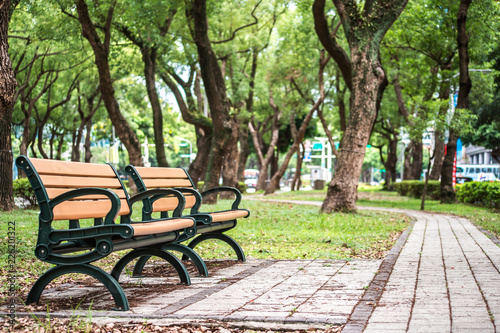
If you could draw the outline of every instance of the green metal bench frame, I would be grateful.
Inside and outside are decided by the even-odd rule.
[[[236,227],[237,223],[237,219],[231,219],[226,221],[212,222],[212,214],[236,211],[245,211],[248,215],[244,217],[248,217],[250,214],[249,210],[239,208],[242,198],[241,192],[235,188],[231,187],[222,187],[213,188],[201,193],[196,188],[192,180],[187,171],[183,168],[178,168],[185,172],[187,178],[191,184],[192,188],[178,187],[174,188],[184,194],[191,194],[196,198],[196,202],[191,208],[190,214],[182,216],[195,218],[198,236],[191,241],[187,246],[183,246],[184,250],[193,249],[202,242],[214,239],[220,240],[228,244],[236,254],[239,261],[247,261],[244,252],[240,245],[231,237],[225,234],[225,232]],[[204,196],[226,191],[234,193],[235,197],[230,210],[215,212],[199,212]],[[124,169],[134,182],[139,193],[144,193],[148,190],[136,167],[129,165]],[[143,204],[143,220],[151,219],[155,198],[145,198]],[[134,274],[140,274],[149,257],[143,257],[139,259],[134,268]],[[208,272],[203,262],[194,262],[199,270],[200,275],[204,276],[208,276]],[[182,260],[192,259],[187,253],[183,253]],[[168,212],[162,210],[161,217],[168,217]],[[184,240],[179,240],[175,242],[179,245]],[[203,263],[203,267],[198,266]]]
[[[150,220],[146,222],[160,222],[164,220],[172,220],[180,217],[185,205],[185,200],[181,192],[171,189],[146,191],[130,198],[116,170],[113,166],[109,164],[120,183],[130,210],[130,214],[120,216],[120,223],[114,223],[122,204],[117,194],[110,190],[96,187],[80,188],[68,191],[50,200],[39,174],[27,156],[19,156],[16,160],[16,166],[22,169],[26,175],[33,189],[40,208],[38,237],[35,254],[38,259],[56,265],[39,277],[32,287],[27,297],[26,304],[37,303],[45,287],[53,280],[60,276],[71,273],[79,273],[88,275],[97,279],[106,287],[111,294],[115,302],[116,310],[129,310],[129,305],[125,293],[118,282],[120,274],[127,264],[134,259],[146,256],[154,256],[162,258],[171,264],[176,269],[182,284],[190,285],[190,280],[187,270],[180,260],[166,250],[184,251],[194,261],[201,261],[200,257],[193,251],[186,251],[183,246],[178,245],[177,242],[186,240],[196,235],[196,224],[193,218],[186,218],[192,221],[191,226],[183,229],[156,234],[149,234],[134,236],[134,223],[143,223],[131,219],[132,205],[138,201],[143,202],[160,198],[167,195],[176,197],[179,203],[173,212],[172,218],[163,218],[159,220]],[[69,200],[85,195],[105,195],[111,203],[111,208],[104,218],[94,218],[94,226],[82,228],[79,221],[70,219],[68,225],[68,229],[56,230],[52,227],[54,216],[54,208],[58,205]],[[113,252],[126,249],[133,249],[117,262],[110,274],[95,266],[90,264],[107,256]],[[64,255],[83,251],[88,251],[84,254]],[[88,209],[92,209],[91,204],[90,200]]]

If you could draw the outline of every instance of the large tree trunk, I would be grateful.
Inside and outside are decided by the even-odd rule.
[[[8,26],[9,20],[10,0],[4,0],[2,5],[0,5],[0,211],[10,211],[14,208],[13,189],[12,181],[13,159],[11,137],[11,127],[13,104],[17,84],[8,51]]]
[[[347,126],[340,147],[334,176],[328,188],[327,195],[321,209],[324,212],[344,210],[350,211],[355,210],[355,204],[357,196],[357,188],[367,145],[372,127],[376,117],[376,109],[377,95],[385,75],[381,65],[369,57],[368,50],[361,50],[352,53],[352,59],[353,72],[350,113]]]
[[[472,85],[469,75],[469,71],[468,36],[466,26],[468,10],[472,0],[460,0],[460,4],[457,16],[457,39],[459,59],[459,90],[456,109],[469,109],[469,95]],[[453,186],[453,167],[456,151],[458,136],[457,130],[452,126],[449,132],[449,136],[446,153],[443,164],[441,176],[440,194],[442,203],[448,203],[456,201],[456,195]],[[454,120],[452,119],[452,125]],[[457,114],[456,112],[453,117]]]
[[[78,0],[76,4],[78,15],[78,20],[80,21],[82,29],[82,34],[89,42],[94,52],[96,65],[98,69],[101,94],[107,111],[119,139],[125,146],[129,155],[129,162],[134,165],[139,166],[143,165],[141,146],[137,136],[128,123],[120,111],[119,104],[116,98],[109,65],[109,58],[111,35],[111,25],[114,9],[113,5],[109,8],[104,29],[104,41],[103,43],[90,16],[87,5],[84,0]]]
[[[329,24],[325,14],[325,0],[315,0],[313,7],[316,33],[325,48],[338,64],[347,85],[351,89],[350,113],[341,144],[341,149],[338,155],[336,170],[332,181],[329,186],[327,195],[321,209],[324,213],[341,210],[354,210],[357,193],[357,187],[367,144],[377,113],[377,107],[387,83],[386,74],[380,62],[380,44],[387,31],[397,18],[406,5],[407,0],[397,0],[386,3],[382,6],[371,2],[361,3],[355,0],[332,0],[340,17],[350,49],[350,58],[336,39],[336,36],[329,31]]]
[[[206,92],[212,118],[213,130],[212,144],[206,176],[204,189],[209,189],[218,186],[223,165],[223,161],[228,151],[227,146],[232,137],[231,132],[230,102],[227,95],[224,77],[216,55],[211,46],[208,36],[208,25],[206,9],[206,0],[193,0],[191,8],[186,8],[186,16],[191,19],[194,25],[194,30],[192,33],[198,51],[201,74]],[[213,203],[217,200],[216,196],[206,197],[205,203]]]

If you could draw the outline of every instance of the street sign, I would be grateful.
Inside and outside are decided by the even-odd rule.
[[[312,149],[314,151],[322,151],[323,149],[323,144],[320,142],[313,142]]]
[[[192,156],[189,154],[180,154],[180,157],[183,158],[189,158]]]
[[[304,154],[303,161],[306,162],[311,162],[311,151],[306,151]]]

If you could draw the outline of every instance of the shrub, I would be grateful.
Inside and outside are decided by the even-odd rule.
[[[415,198],[421,198],[425,184],[425,181],[415,180],[408,180],[398,183],[394,183],[394,188],[397,192],[399,194],[403,196],[409,196]],[[427,196],[434,200],[439,199],[440,187],[440,182],[433,180],[429,180],[427,186]]]
[[[500,207],[500,182],[468,182],[461,185],[457,187],[457,197],[459,201],[466,203],[476,204],[494,207]]]
[[[25,208],[29,208],[37,205],[37,202],[36,197],[32,188],[27,178],[19,178],[13,181],[13,191],[14,197],[17,197],[23,199],[27,205],[25,205]]]

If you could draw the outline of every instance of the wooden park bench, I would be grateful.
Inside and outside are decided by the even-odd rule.
[[[129,310],[128,301],[118,281],[120,274],[129,262],[142,256],[156,256],[168,261],[177,271],[182,283],[190,284],[190,279],[186,269],[179,259],[163,248],[169,244],[175,249],[176,243],[194,236],[196,232],[196,223],[192,217],[180,217],[185,205],[184,195],[174,189],[146,191],[130,198],[114,167],[107,164],[93,164],[40,159],[30,159],[24,156],[16,158],[16,165],[24,171],[33,189],[40,208],[38,238],[35,254],[38,259],[56,265],[40,276],[31,289],[27,297],[27,304],[38,302],[43,289],[54,279],[65,274],[74,273],[82,273],[96,278],[110,291],[117,309]],[[153,200],[165,196],[169,196],[173,211],[172,218],[151,219],[145,222],[134,222],[131,218],[133,204],[146,198]],[[90,263],[110,255],[113,251],[133,249],[118,261],[110,274]],[[198,256],[193,252],[188,254],[192,257]]]
[[[251,214],[248,210],[238,208],[242,198],[241,194],[237,189],[230,187],[218,187],[199,193],[186,170],[182,168],[174,168],[156,167],[152,168],[144,167],[136,167],[129,165],[124,169],[133,180],[140,194],[141,193],[155,189],[175,189],[183,193],[186,200],[186,204],[185,208],[190,208],[190,214],[182,216],[189,217],[196,219],[197,234],[198,236],[189,243],[186,248],[194,249],[196,245],[204,241],[212,239],[220,240],[231,246],[240,261],[246,261],[243,250],[233,238],[223,233],[237,226],[237,218],[246,218]],[[200,212],[200,207],[204,196],[225,191],[232,192],[236,197],[229,210],[213,212]],[[152,218],[152,212],[160,213],[162,217],[167,217],[172,205],[171,199],[163,197],[164,198],[145,198],[143,205],[143,220],[147,220]],[[142,268],[147,261],[149,257],[144,257],[139,259],[134,269],[134,274],[140,274]],[[200,274],[208,276],[206,267],[198,267]],[[182,260],[186,259],[185,255]]]

